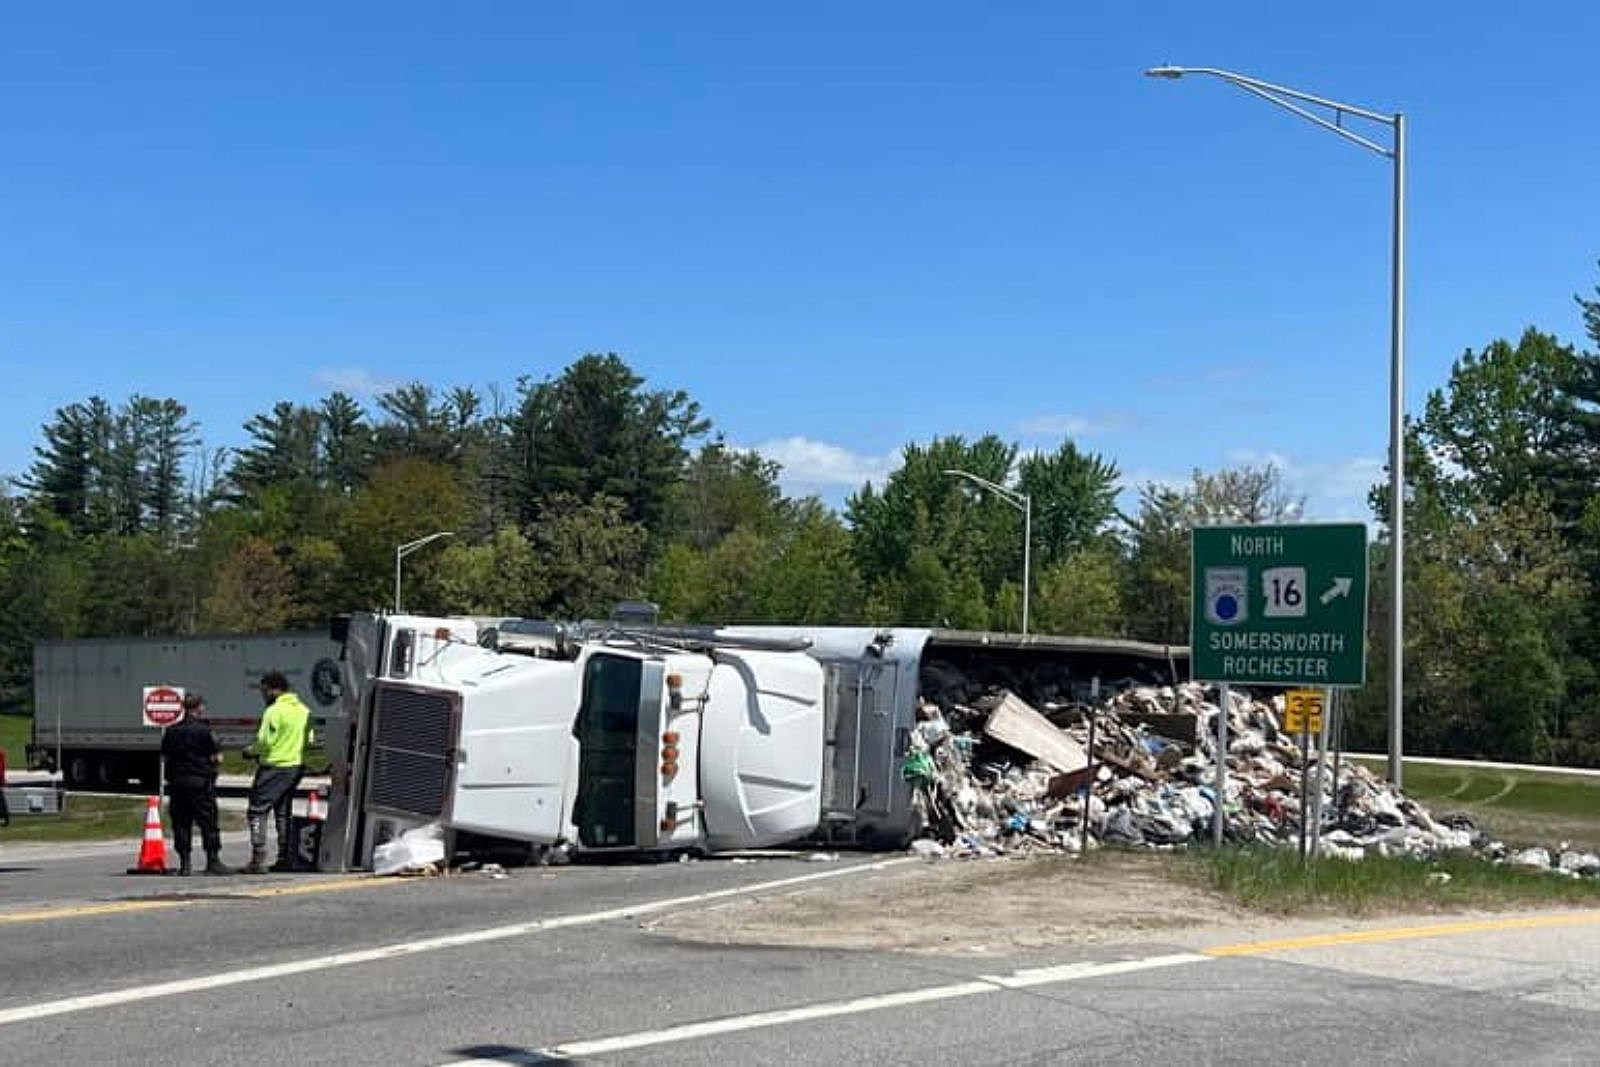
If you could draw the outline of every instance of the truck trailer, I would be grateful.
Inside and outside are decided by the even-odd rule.
[[[339,712],[340,647],[325,630],[249,635],[89,639],[36,642],[33,657],[34,737],[26,752],[31,767],[61,771],[68,787],[118,789],[134,779],[147,789],[156,787],[161,730],[142,725],[142,692],[146,685],[172,685],[202,693],[208,701],[208,716],[224,748],[243,747],[253,738],[263,708],[257,686],[265,671],[281,670],[318,720]]]
[[[900,774],[921,697],[928,692],[1015,686],[1088,701],[1103,688],[1179,682],[1187,675],[1187,649],[1137,642],[898,627],[686,627],[358,614],[340,623],[343,657],[342,714],[328,720],[332,794],[318,862],[325,871],[369,868],[376,847],[420,826],[437,825],[450,837],[592,853],[708,852],[815,840],[870,848],[901,848],[921,829],[910,787]]]

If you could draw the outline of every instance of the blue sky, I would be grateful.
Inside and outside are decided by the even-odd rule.
[[[1065,433],[1116,460],[1130,481],[1181,478],[1188,469],[1276,457],[1319,517],[1358,517],[1386,445],[1389,165],[1217,81],[1156,82],[1140,72],[1157,63],[1221,66],[1410,117],[1409,407],[1415,411],[1461,351],[1534,325],[1580,339],[1573,294],[1600,281],[1600,156],[1592,66],[1600,9],[1591,4],[1361,4],[1292,14],[1284,4],[1195,4],[933,3],[876,4],[278,4],[254,13],[210,4],[11,5],[0,18],[0,351],[0,474],[22,474],[51,410],[98,392],[117,402],[136,392],[184,400],[211,447],[241,444],[243,420],[281,399],[310,402],[337,386],[363,394],[403,380],[484,387],[552,373],[585,351],[618,351],[655,384],[688,389],[730,440],[785,462],[789,487],[838,501],[864,477],[882,478],[902,444],[938,433],[999,433],[1028,447],[1053,448]]]

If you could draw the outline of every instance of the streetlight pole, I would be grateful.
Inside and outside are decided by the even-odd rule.
[[[454,536],[454,531],[440,531],[396,547],[395,552],[394,592],[393,609],[397,615],[401,610],[401,563],[406,556],[434,541],[443,538]]]
[[[1022,512],[1024,519],[1024,544],[1021,633],[1025,635],[1029,634],[1031,569],[1031,496],[1009,489],[967,471],[956,469],[945,469],[942,474],[963,478],[995,494]]]
[[[1402,785],[1404,641],[1404,249],[1406,123],[1403,113],[1383,114],[1217,68],[1164,66],[1147,69],[1147,76],[1174,80],[1190,74],[1215,77],[1293,113],[1393,162],[1393,179],[1389,403],[1390,625],[1388,756],[1388,777],[1397,787]],[[1352,132],[1343,125],[1346,116],[1386,126],[1392,131],[1389,147]],[[1311,109],[1316,107],[1332,115],[1331,120]]]

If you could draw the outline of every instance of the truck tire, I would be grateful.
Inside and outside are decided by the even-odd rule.
[[[108,789],[117,783],[118,760],[108,757],[100,757],[94,761],[93,770],[93,783],[97,788]]]
[[[88,757],[81,753],[69,753],[66,757],[64,770],[65,784],[70,788],[81,788],[91,783],[92,764]]]

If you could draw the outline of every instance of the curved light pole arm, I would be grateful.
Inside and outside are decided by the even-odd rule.
[[[1022,613],[1021,632],[1025,635],[1029,634],[1030,610],[1031,563],[1031,496],[1005,487],[967,471],[956,469],[944,469],[942,474],[963,478],[998,496],[1023,513],[1024,521],[1024,549],[1022,595]]]
[[[1405,567],[1404,343],[1404,251],[1406,122],[1403,113],[1385,114],[1218,68],[1164,66],[1147,69],[1145,75],[1171,80],[1190,74],[1216,77],[1393,161],[1393,209],[1391,278],[1391,345],[1389,415],[1390,633],[1388,751],[1388,778],[1399,788],[1403,783],[1404,575]],[[1390,148],[1346,130],[1341,121],[1346,114],[1388,127],[1393,134]],[[1333,122],[1299,104],[1325,108],[1333,113]]]
[[[1384,114],[1365,108],[1328,99],[1218,68],[1169,66],[1152,68],[1146,72],[1148,76],[1174,79],[1190,74],[1216,77],[1246,91],[1380,155],[1392,158],[1396,151],[1344,128],[1337,120],[1346,114],[1394,128],[1398,126],[1398,116]],[[1300,101],[1328,109],[1334,113],[1336,121],[1331,121],[1291,101]]]
[[[454,536],[454,531],[440,531],[400,545],[395,548],[394,605],[393,611],[397,614],[401,612],[401,561],[408,555],[434,541],[443,538]]]
[[[1323,107],[1385,124],[1392,124],[1392,116],[1368,108],[1337,101],[1220,68],[1168,66],[1149,68],[1146,72],[1147,76],[1170,79],[1176,79],[1188,74],[1214,76],[1244,86]]]
[[[966,471],[957,469],[947,469],[941,472],[946,475],[964,478],[1001,497],[1019,510],[1023,510],[1027,499],[1026,495],[1007,488],[991,481]]]

